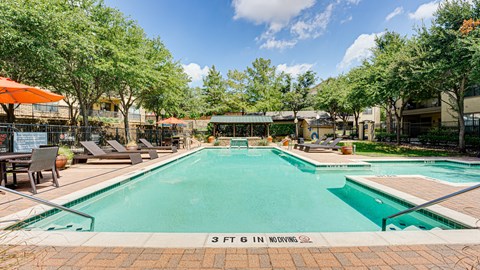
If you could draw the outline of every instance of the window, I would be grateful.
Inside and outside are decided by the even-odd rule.
[[[33,108],[35,111],[46,112],[58,112],[58,103],[56,102],[54,103],[37,104],[33,104]]]
[[[465,126],[478,126],[480,122],[480,113],[472,113],[468,114],[465,114],[464,116],[465,122]]]
[[[465,93],[465,97],[467,97],[480,96],[480,85],[478,84],[476,85],[474,85],[467,88]]]
[[[370,108],[366,108],[363,112],[364,115],[369,115],[373,114],[373,108],[369,107]]]

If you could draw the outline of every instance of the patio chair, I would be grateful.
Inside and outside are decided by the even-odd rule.
[[[81,145],[91,154],[83,154],[75,155],[72,164],[85,163],[90,159],[98,159],[119,160],[127,160],[133,165],[143,162],[142,158],[140,153],[107,153],[104,151],[97,145],[92,141],[80,141]]]
[[[342,147],[336,145],[344,138],[338,138],[336,139],[327,145],[320,145],[314,146],[316,145],[311,145],[305,146],[305,152],[309,152],[313,149],[320,150],[338,150]]]
[[[160,150],[172,151],[172,153],[178,152],[177,151],[177,147],[173,146],[153,146],[150,142],[145,139],[139,139],[139,140],[142,144],[146,146],[145,148],[140,148],[143,149]]]
[[[304,150],[303,149],[304,145],[307,145],[304,143],[299,143],[294,145],[294,149]],[[312,144],[319,144],[326,139],[326,136],[324,136],[321,138],[316,140],[315,142],[311,143]],[[331,139],[333,139],[332,137]]]
[[[132,153],[149,154],[149,157],[150,159],[154,159],[158,158],[158,154],[157,154],[156,150],[151,150],[145,149],[147,150],[129,150],[127,149],[121,144],[117,141],[115,140],[107,140],[107,143],[114,148],[117,152],[122,153]]]
[[[32,155],[30,160],[7,160],[14,165],[17,164],[27,165],[27,167],[23,167],[17,168],[14,166],[11,170],[7,171],[14,174],[14,179],[16,179],[16,174],[21,173],[27,173],[31,184],[33,194],[37,194],[35,178],[35,174],[37,174],[37,180],[40,176],[39,173],[47,170],[52,172],[52,176],[53,182],[56,187],[59,187],[55,165],[55,163],[58,151],[58,147],[49,147],[47,148],[40,148],[32,150]]]
[[[332,141],[333,139],[333,137],[328,137],[323,140],[324,141],[320,140],[314,143],[304,144],[298,146],[298,148],[299,150],[304,151],[307,146],[311,146],[313,147],[318,146],[322,146],[326,145]]]

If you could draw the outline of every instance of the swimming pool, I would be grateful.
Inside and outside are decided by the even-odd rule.
[[[379,231],[382,218],[406,208],[404,204],[352,182],[346,182],[344,170],[322,170],[307,162],[275,149],[204,149],[174,162],[169,163],[141,176],[130,179],[69,204],[68,206],[96,217],[95,231],[104,232],[225,232],[336,232]],[[47,218],[37,217],[27,221],[23,228],[30,230],[86,230],[89,226],[89,220],[68,213],[51,211],[46,213]],[[412,229],[452,228],[452,224],[417,213],[390,221],[389,230]],[[347,174],[364,175],[372,174],[371,169],[359,168],[351,168]],[[454,224],[455,229],[462,225]]]
[[[480,182],[480,164],[470,164],[458,162],[438,160],[425,160],[421,161],[369,161],[372,165],[372,170],[373,174],[397,175],[416,174],[452,183],[463,183]]]

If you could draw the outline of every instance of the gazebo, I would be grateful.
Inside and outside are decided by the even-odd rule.
[[[271,116],[265,116],[248,115],[244,116],[212,116],[210,121],[213,125],[213,136],[218,137],[218,136],[227,137],[265,137],[269,136],[269,125],[273,122]]]

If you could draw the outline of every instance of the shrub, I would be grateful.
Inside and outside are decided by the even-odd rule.
[[[266,140],[261,140],[259,141],[258,141],[257,145],[260,146],[269,146],[269,142]]]
[[[218,140],[214,141],[213,146],[220,146],[220,142],[221,141]]]
[[[270,134],[273,136],[284,136],[292,134],[295,134],[295,124],[271,124],[270,127]]]
[[[74,156],[74,154],[72,150],[69,147],[65,146],[61,146],[58,151],[58,155],[62,155],[66,156],[68,160],[72,160]]]

